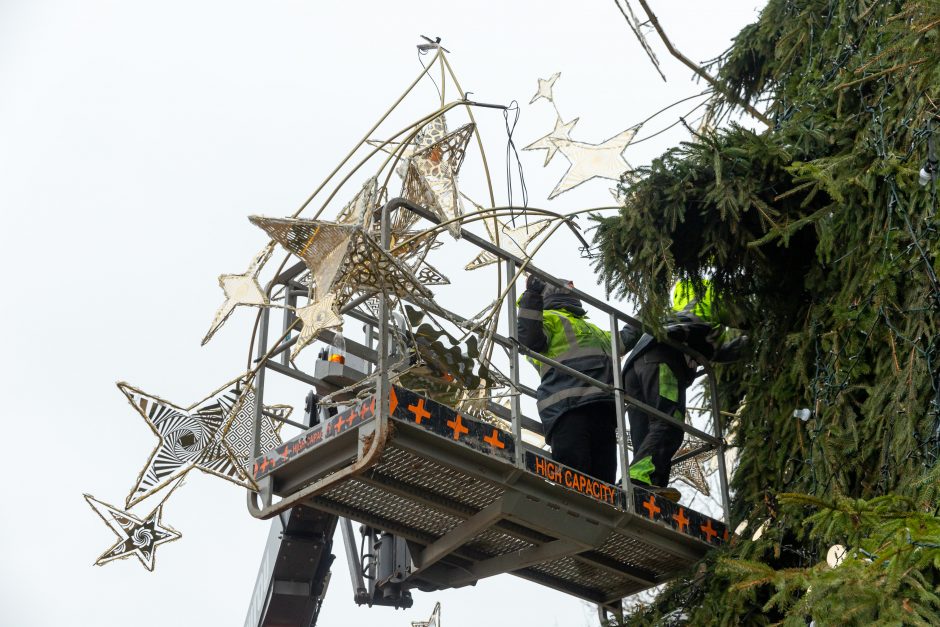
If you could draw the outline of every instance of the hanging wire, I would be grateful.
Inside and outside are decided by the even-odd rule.
[[[508,199],[508,206],[513,207],[512,159],[515,159],[522,197],[522,208],[528,208],[528,194],[525,182],[523,167],[516,147],[513,140],[513,134],[520,116],[520,108],[517,101],[513,100],[507,108],[502,111],[507,135],[506,158],[506,175]],[[513,214],[510,219],[515,227],[515,215]],[[510,112],[514,113],[511,125],[509,118]]]

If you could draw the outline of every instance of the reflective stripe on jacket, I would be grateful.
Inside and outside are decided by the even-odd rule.
[[[613,367],[610,354],[610,335],[587,320],[583,312],[578,314],[565,309],[543,309],[541,296],[527,291],[520,300],[518,320],[518,333],[520,342],[527,347],[599,381],[609,384],[613,383]],[[547,437],[550,441],[550,432],[557,419],[571,409],[598,402],[613,402],[613,395],[534,358],[527,358],[539,371],[541,381],[536,394],[538,411]]]

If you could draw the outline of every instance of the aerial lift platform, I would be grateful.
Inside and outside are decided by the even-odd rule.
[[[522,440],[523,429],[540,430],[539,423],[523,415],[517,395],[508,408],[490,402],[490,410],[504,417],[508,428],[476,418],[389,381],[389,297],[379,293],[377,316],[349,306],[344,313],[365,323],[377,340],[375,347],[347,341],[347,351],[373,364],[368,392],[273,450],[257,452],[251,473],[260,489],[248,493],[248,507],[253,516],[266,519],[301,505],[339,517],[359,603],[409,606],[411,590],[457,589],[493,575],[509,573],[594,603],[604,610],[619,612],[622,598],[668,581],[729,538],[728,498],[721,416],[714,374],[701,355],[695,355],[710,386],[713,433],[704,432],[625,395],[619,387],[606,385],[519,345],[512,337],[493,336],[510,358],[510,386],[519,393],[534,396],[534,391],[519,382],[519,356],[531,355],[615,395],[619,433],[626,434],[625,407],[631,404],[678,426],[700,442],[700,446],[676,461],[716,450],[724,520],[717,520],[630,484],[625,437],[619,439],[621,484],[611,485],[554,462],[545,451]],[[323,394],[337,391],[343,381],[367,376],[319,359],[312,374],[272,357],[287,350],[290,341],[268,352],[268,309],[263,310],[257,353],[268,358],[256,381],[257,395],[263,395],[265,370],[310,384]],[[465,230],[462,238],[500,258],[511,278],[522,265],[548,283],[561,286],[561,281]],[[579,299],[609,315],[614,369],[618,373],[621,356],[616,331],[622,324],[641,325],[637,320],[576,289]],[[393,199],[382,208],[382,241],[387,247],[389,212],[406,209],[434,222],[435,216],[403,199]],[[516,334],[515,290],[510,285],[505,306],[510,335]],[[361,555],[353,542],[351,521],[359,522],[370,542]],[[301,263],[281,273],[277,281],[288,288],[304,268]],[[263,402],[256,403],[258,423]]]

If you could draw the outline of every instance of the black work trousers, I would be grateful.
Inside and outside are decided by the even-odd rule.
[[[652,349],[635,360],[624,374],[624,389],[626,394],[680,420],[684,420],[686,405],[686,389],[691,382],[683,353],[661,346]],[[684,434],[683,430],[630,405],[628,413],[633,450],[633,465],[650,456],[655,469],[649,477],[653,486],[666,487],[669,482],[672,458],[683,442]]]
[[[614,405],[608,402],[590,404],[570,410],[557,419],[551,431],[552,459],[558,462],[602,481],[613,484],[616,477],[616,417]]]

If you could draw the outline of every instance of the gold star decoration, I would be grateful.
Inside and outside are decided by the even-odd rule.
[[[343,317],[339,314],[336,304],[336,293],[329,292],[320,298],[311,302],[311,304],[296,309],[296,314],[303,324],[301,331],[292,351],[292,359],[296,358],[300,351],[310,343],[316,340],[321,330],[332,328],[341,328],[343,324]]]
[[[497,243],[496,232],[499,228],[499,236],[498,245],[507,252],[522,259],[529,258],[526,249],[530,243],[550,225],[551,221],[546,219],[533,221],[524,224],[525,220],[519,220],[520,224],[514,228],[509,228],[509,223],[504,223],[495,217],[485,219],[484,224],[491,242]],[[473,270],[498,262],[497,257],[489,252],[482,252],[465,266],[465,270]]]
[[[255,396],[253,389],[246,377],[241,377],[212,392],[203,400],[183,408],[122,382],[117,386],[158,438],[158,442],[126,499],[125,507],[131,507],[194,468],[220,477],[246,487],[255,487],[246,468],[250,460]],[[282,405],[265,406],[266,414],[262,415],[261,446],[266,451],[280,443],[280,423],[271,416],[286,418],[292,409]]]
[[[120,539],[96,560],[95,565],[102,565],[114,560],[136,556],[148,571],[153,571],[155,564],[155,552],[157,546],[182,538],[181,534],[170,526],[162,523],[162,510],[166,497],[148,514],[142,519],[96,499],[92,495],[84,494],[86,501]]]
[[[541,79],[538,79],[538,89],[536,93],[530,101],[530,105],[542,98],[546,99],[553,102],[553,96],[552,92],[554,84],[560,76],[561,72],[555,72],[550,78],[545,80]]]
[[[575,118],[569,122],[563,123],[561,116],[558,116],[553,131],[522,149],[526,151],[539,150],[546,150],[547,152],[543,166],[547,166],[557,152],[558,148],[555,142],[563,140],[570,140],[570,133],[579,120],[579,118]]]
[[[238,305],[244,305],[260,307],[269,306],[271,303],[258,282],[258,275],[274,249],[273,242],[264,248],[254,259],[245,273],[236,275],[232,274],[224,274],[219,277],[219,285],[223,289],[226,299],[216,313],[209,330],[202,340],[201,344],[205,345],[228,318]]]
[[[441,611],[441,607],[440,602],[437,602],[428,621],[414,621],[411,623],[411,627],[441,627],[440,617]]]
[[[265,231],[288,251],[302,259],[310,272],[316,301],[322,301],[330,292],[336,296],[332,306],[336,312],[356,294],[385,292],[389,295],[433,298],[433,294],[418,278],[403,260],[389,253],[362,228],[319,220],[283,219],[252,216],[250,220]]]
[[[571,165],[549,196],[551,199],[593,178],[598,177],[619,180],[621,174],[628,170],[632,170],[632,166],[621,156],[639,130],[638,126],[627,130],[599,144],[592,144],[568,140],[555,140],[555,145]]]
[[[377,177],[372,177],[364,183],[362,188],[346,206],[341,210],[336,219],[336,223],[358,226],[367,229],[371,227],[373,215],[377,203],[378,193]]]
[[[442,222],[448,222],[446,228],[454,238],[460,239],[460,221],[456,219],[464,215],[457,186],[457,177],[465,155],[467,146],[476,126],[471,123],[460,128],[428,146],[415,151],[409,163],[403,186],[402,196],[415,203],[427,208],[437,215]]]
[[[447,135],[447,125],[445,116],[443,114],[434,118],[424,125],[415,135],[414,139],[405,146],[398,142],[385,142],[377,140],[368,140],[368,144],[378,148],[387,153],[393,155],[397,154],[400,158],[396,168],[396,173],[402,178],[406,177],[408,163],[415,151],[428,147],[441,140]]]

